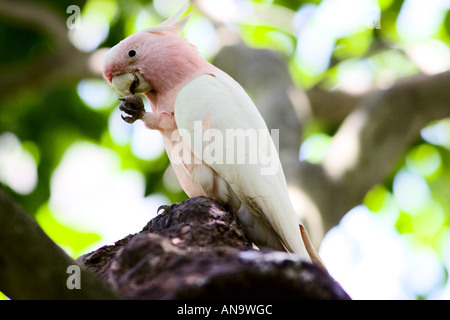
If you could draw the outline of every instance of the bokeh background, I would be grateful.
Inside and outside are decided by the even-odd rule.
[[[159,206],[185,200],[186,196],[180,188],[168,161],[159,133],[146,130],[141,122],[130,125],[121,120],[118,108],[118,95],[101,76],[102,58],[106,50],[136,31],[160,23],[178,10],[184,2],[180,0],[67,0],[12,1],[0,0],[0,183],[10,196],[20,202],[53,240],[74,257],[137,232],[156,214]],[[285,109],[274,109],[282,98],[274,88],[281,88],[295,110],[294,116],[302,120],[271,126],[280,130],[280,151],[295,149],[282,155],[286,172],[293,162],[319,166],[327,159],[336,133],[349,115],[371,93],[389,89],[404,79],[415,76],[432,77],[450,69],[450,0],[326,0],[322,1],[278,0],[196,0],[190,4],[191,18],[183,33],[204,57],[237,78],[257,103],[271,109],[262,113],[269,123]],[[387,174],[380,176],[355,206],[331,222],[306,214],[306,219],[322,256],[331,273],[353,299],[449,299],[450,239],[450,118],[443,117],[426,124],[395,160]],[[306,107],[315,96],[323,97],[324,113],[315,113]],[[284,125],[297,132],[283,131]],[[392,136],[404,134],[399,130]]]

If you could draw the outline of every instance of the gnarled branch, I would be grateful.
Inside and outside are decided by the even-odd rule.
[[[97,274],[127,298],[134,299],[350,299],[344,290],[321,268],[302,260],[295,255],[267,249],[255,250],[234,216],[219,204],[207,198],[197,197],[166,208],[164,212],[150,221],[141,232],[127,237],[119,241],[115,245],[103,247],[78,259],[89,269]]]

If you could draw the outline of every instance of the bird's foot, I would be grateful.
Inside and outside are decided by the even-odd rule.
[[[119,105],[119,109],[129,115],[130,116],[127,116],[121,115],[122,119],[128,123],[132,123],[139,119],[142,119],[144,115],[145,111],[144,104],[142,100],[143,99],[138,96],[134,95],[129,95],[118,99],[123,102]]]
[[[158,214],[163,214],[172,209],[176,204],[171,204],[173,205],[161,205],[157,210],[157,214],[160,215]]]

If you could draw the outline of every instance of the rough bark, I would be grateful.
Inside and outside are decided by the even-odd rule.
[[[217,202],[201,197],[197,197],[169,207],[147,224],[141,232],[127,237],[110,246],[103,247],[77,259],[125,297],[131,299],[350,299],[343,289],[323,270],[290,254],[267,249],[255,250],[233,215]]]

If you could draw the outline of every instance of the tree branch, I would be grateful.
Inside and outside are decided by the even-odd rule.
[[[91,273],[82,267],[80,275],[81,289],[68,289],[66,281],[70,275],[67,271],[68,266],[75,265],[82,266],[71,258],[47,236],[35,221],[20,207],[9,198],[0,187],[0,290],[11,299],[116,299],[120,297]]]
[[[255,250],[236,220],[235,216],[219,204],[207,198],[197,197],[168,207],[148,223],[141,232],[118,241],[112,246],[103,247],[77,259],[129,299],[292,299],[350,299],[343,289],[321,268],[287,253],[267,249]]]
[[[354,206],[359,204],[371,187],[387,178],[394,168],[400,158],[405,152],[419,137],[420,130],[434,120],[450,117],[450,110],[448,102],[450,98],[450,70],[443,73],[431,76],[417,76],[399,82],[389,89],[372,92],[344,121],[335,136],[329,153],[323,163],[323,173],[328,181],[326,185],[320,185],[328,195],[328,200],[321,201],[322,212],[325,218],[326,230],[337,224],[343,215]],[[299,179],[303,180],[300,174]]]
[[[310,105],[311,112],[311,116],[318,119],[320,122],[329,127],[338,127],[347,116],[358,107],[367,94],[350,94],[340,91],[326,91],[315,88],[311,88],[306,93],[307,99]]]
[[[3,65],[0,77],[0,94],[11,94],[23,89],[38,89],[44,86],[63,82],[67,80],[77,80],[85,77],[98,76],[89,66],[89,61],[91,58],[91,53],[82,52],[76,49],[70,42],[68,38],[68,30],[63,15],[59,14],[43,4],[33,2],[4,0],[0,2],[0,16],[11,23],[27,27],[32,30],[38,30],[53,40],[52,45],[52,49],[34,58],[11,65]]]

